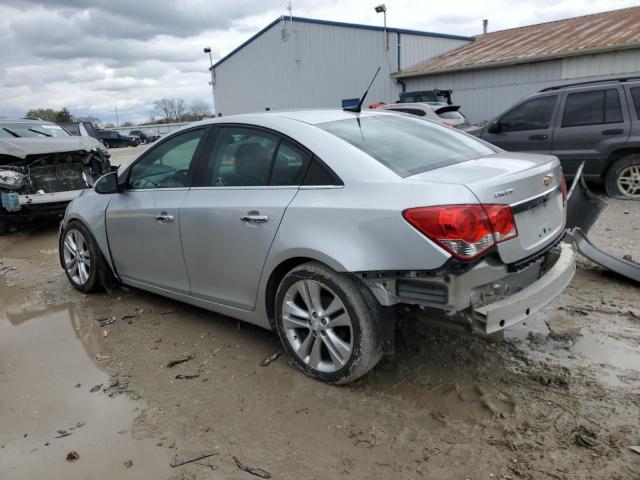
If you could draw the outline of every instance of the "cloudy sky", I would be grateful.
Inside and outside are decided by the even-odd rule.
[[[201,49],[210,45],[217,60],[280,15],[286,14],[287,0],[0,0],[0,116],[22,116],[30,108],[46,107],[59,108],[66,106],[77,116],[95,116],[106,122],[114,121],[116,104],[120,120],[144,120],[154,114],[152,101],[162,97],[174,97],[211,102],[208,67],[210,62]],[[480,34],[482,18],[488,18],[491,31],[636,5],[638,1],[618,0],[543,0],[519,2],[516,8],[512,0],[450,0],[443,2],[420,0],[386,0],[389,26],[465,35]],[[373,11],[377,0],[293,0],[293,15],[331,20],[380,25],[383,19]]]

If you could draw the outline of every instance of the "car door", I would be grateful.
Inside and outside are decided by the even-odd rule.
[[[244,125],[226,125],[217,129],[215,140],[203,157],[193,186],[180,210],[182,244],[193,296],[225,305],[247,310],[254,308],[261,273],[270,248],[286,208],[295,196],[310,156],[302,147],[282,138],[274,132]]]
[[[553,132],[553,122],[556,114],[558,99],[558,95],[554,93],[527,100],[519,104],[483,129],[481,138],[507,151],[520,151],[547,154],[551,153]]]
[[[562,114],[554,135],[552,153],[560,158],[565,174],[573,175],[581,163],[585,161],[584,173],[586,177],[598,178],[603,171],[608,154],[612,145],[618,145],[626,140],[630,133],[630,123],[629,112],[627,108],[622,108],[621,99],[625,98],[624,93],[621,86],[614,86],[582,88],[578,91],[566,93],[560,107]]]
[[[125,174],[127,181],[125,191],[113,195],[107,208],[106,223],[110,250],[118,273],[124,279],[178,292],[188,294],[189,284],[180,242],[180,207],[187,196],[192,179],[195,160],[200,153],[207,127],[193,129],[174,135],[147,152],[130,167]]]

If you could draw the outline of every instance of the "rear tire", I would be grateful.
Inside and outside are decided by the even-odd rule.
[[[296,267],[285,276],[278,288],[275,301],[275,321],[276,329],[285,350],[297,367],[310,377],[332,384],[345,384],[355,380],[374,368],[382,356],[377,335],[375,309],[370,307],[360,286],[352,277],[334,271],[318,262],[309,262]]]
[[[60,256],[67,278],[74,288],[85,293],[93,292],[101,290],[101,277],[105,275],[104,269],[108,267],[93,236],[83,224],[77,221],[72,221],[64,228],[60,242]]]
[[[623,157],[614,162],[607,171],[605,177],[605,185],[607,193],[610,197],[614,198],[632,200],[640,200],[640,154],[632,154]]]

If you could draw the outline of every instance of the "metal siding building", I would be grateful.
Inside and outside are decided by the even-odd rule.
[[[464,37],[388,28],[387,34],[389,49],[385,48],[384,28],[282,16],[218,62],[213,66],[216,109],[222,115],[261,111],[272,109],[340,107],[342,100],[357,98],[361,95],[378,67],[382,68],[367,98],[367,104],[378,101],[392,102],[398,99],[401,88],[398,82],[390,77],[391,73],[407,67],[427,58],[431,58],[468,43],[472,39]]]
[[[424,59],[419,63],[391,75],[404,81],[408,90],[423,90],[436,88],[453,89],[453,102],[462,106],[462,111],[474,122],[489,120],[522,98],[549,86],[617,77],[640,75],[640,7],[625,9],[490,33],[476,38],[474,42],[431,59]]]

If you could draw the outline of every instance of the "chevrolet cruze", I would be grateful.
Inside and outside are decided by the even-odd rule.
[[[120,173],[108,173],[69,205],[60,230],[60,260],[72,285],[83,293],[93,291],[114,280],[277,331],[286,352],[300,369],[314,378],[336,384],[350,382],[372,369],[384,354],[394,351],[394,310],[401,304],[490,335],[533,315],[563,291],[575,273],[575,247],[563,240],[566,217],[566,189],[559,162],[552,156],[508,153],[461,132],[410,116],[371,111],[315,110],[230,116],[195,123],[161,140]]]

